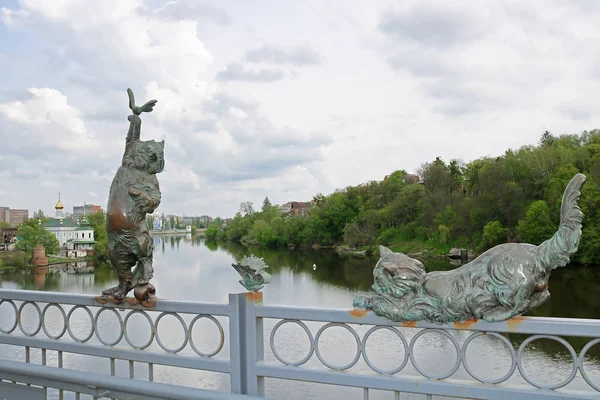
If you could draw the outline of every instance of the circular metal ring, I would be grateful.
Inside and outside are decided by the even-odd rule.
[[[48,303],[44,308],[42,312],[42,328],[47,337],[54,339],[60,339],[65,333],[67,329],[67,317],[63,308],[57,303]],[[63,319],[63,327],[60,333],[55,336],[51,335],[47,329],[45,322],[46,311],[52,306],[58,308],[62,315]]]
[[[584,358],[587,352],[591,347],[600,342],[600,337],[587,343],[582,350],[579,357],[579,367],[582,375],[585,380],[591,387],[600,392],[600,386],[594,383],[589,377],[586,372],[583,363]]]
[[[509,340],[504,336],[495,332],[476,332],[472,334],[464,341],[462,349],[462,358],[463,366],[470,376],[479,381],[486,384],[497,384],[505,381],[512,376],[517,366],[516,355],[513,347]],[[503,341],[503,342],[509,350],[511,355],[511,366],[507,374],[499,378],[490,380],[480,377],[473,373],[468,364],[466,354],[467,348],[471,341],[477,337],[484,335],[493,336]]]
[[[208,358],[212,357],[220,352],[224,345],[224,340],[225,340],[223,328],[220,323],[214,316],[208,315],[198,314],[191,322],[189,328],[189,342],[193,350],[199,355],[203,357],[208,357]],[[201,351],[195,346],[192,333],[193,327],[197,320],[202,318],[206,318],[214,322],[219,330],[220,336],[220,343],[216,350],[210,353],[205,353]]]
[[[16,328],[18,324],[19,316],[19,312],[14,302],[11,300],[0,299],[0,305],[5,302],[11,304],[13,308],[15,315],[14,323],[10,329],[6,330],[1,327],[0,328],[0,332],[4,333],[5,334],[9,334],[13,332]]]
[[[423,329],[416,334],[412,339],[409,346],[410,358],[411,362],[416,370],[422,375],[428,378],[433,379],[444,379],[449,377],[453,375],[458,369],[462,360],[460,346],[456,339],[447,332],[443,330],[437,329]],[[430,332],[436,332],[441,334],[447,337],[451,341],[455,348],[457,360],[452,369],[448,373],[439,375],[429,375],[424,372],[418,365],[414,357],[414,345],[419,337]]]
[[[360,358],[362,352],[360,339],[357,333],[351,328],[347,324],[341,323],[333,323],[333,322],[324,325],[320,328],[315,337],[315,352],[318,358],[324,365],[333,370],[346,370],[352,367],[357,363]],[[350,332],[354,337],[356,341],[357,348],[357,352],[355,357],[349,364],[342,366],[335,366],[328,363],[324,360],[320,353],[319,348],[319,339],[323,331],[330,327],[334,327],[335,326],[342,327]]]
[[[182,317],[179,314],[171,312],[162,312],[157,318],[155,322],[156,338],[157,342],[161,348],[167,352],[172,353],[177,353],[185,348],[188,342],[189,336],[186,324]],[[158,330],[159,322],[165,315],[169,315],[173,316],[178,319],[182,326],[184,331],[185,339],[182,345],[175,349],[169,349],[168,347],[164,346],[160,339]]]
[[[308,328],[303,322],[298,320],[293,320],[285,319],[278,322],[273,328],[271,332],[270,339],[270,343],[271,349],[275,357],[282,363],[286,365],[293,366],[298,366],[302,365],[308,361],[312,356],[314,352],[314,339],[311,332]],[[277,330],[285,323],[295,323],[304,329],[309,339],[310,344],[310,348],[309,352],[306,357],[296,362],[288,362],[283,359],[278,353],[275,346],[274,341],[274,337]]]
[[[530,384],[538,388],[547,389],[556,389],[565,386],[573,380],[577,373],[578,361],[575,351],[571,345],[563,339],[557,336],[541,335],[536,335],[529,337],[523,342],[519,348],[517,356],[517,366],[522,377]],[[538,339],[545,339],[543,338],[557,341],[565,346],[571,354],[573,362],[573,368],[569,377],[565,380],[556,384],[550,385],[544,385],[536,383],[527,376],[522,365],[522,354],[526,346],[531,342]]]
[[[388,375],[392,375],[402,370],[406,365],[408,361],[409,357],[408,344],[406,340],[399,330],[394,327],[388,326],[375,326],[370,329],[367,332],[364,336],[362,342],[362,352],[363,358],[369,367],[376,372],[381,374]],[[400,365],[394,369],[390,370],[382,370],[374,366],[369,359],[367,353],[366,349],[367,341],[371,334],[380,329],[386,329],[391,331],[395,333],[401,340],[403,344],[405,353],[404,358]]]
[[[87,342],[93,335],[95,331],[95,321],[94,317],[89,309],[85,306],[79,305],[75,305],[77,306],[72,307],[67,316],[66,322],[67,326],[67,330],[69,334],[74,340],[78,342],[83,343]],[[89,334],[84,339],[80,339],[75,336],[71,329],[70,324],[70,319],[73,313],[77,309],[84,309],[89,316],[91,325],[91,329]]]
[[[150,316],[146,312],[139,310],[132,310],[125,318],[123,324],[123,328],[124,336],[129,345],[135,349],[142,350],[148,347],[152,342],[154,338],[155,334],[155,327]],[[134,314],[141,314],[145,316],[150,325],[151,330],[151,334],[149,340],[142,346],[137,346],[132,343],[128,336],[127,331],[127,325],[129,318]]]
[[[113,346],[120,342],[124,335],[124,327],[123,320],[121,316],[115,308],[100,308],[96,314],[94,319],[94,323],[96,331],[96,336],[99,341],[104,345]],[[112,311],[116,316],[118,320],[119,324],[119,331],[120,333],[117,339],[113,342],[106,342],[101,336],[99,330],[98,322],[100,314],[107,310]]]
[[[37,303],[30,301],[24,301],[20,306],[18,310],[18,325],[20,329],[25,335],[30,336],[34,336],[41,330],[42,326],[42,316],[40,308],[37,304]],[[32,333],[26,332],[22,324],[22,311],[25,305],[27,305],[28,304],[32,304],[35,308],[37,310],[38,316],[38,325],[34,332]]]

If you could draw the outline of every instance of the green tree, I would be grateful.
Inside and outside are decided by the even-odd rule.
[[[37,210],[39,211],[34,212],[33,215],[33,219],[44,218],[45,218],[44,212],[40,209]]]
[[[262,209],[264,212],[265,208],[271,207],[272,205],[268,197],[264,197],[266,198],[263,201]]]
[[[108,260],[108,240],[106,228],[106,216],[103,210],[94,214],[88,215],[87,218],[88,222],[94,230],[94,238],[95,242],[94,247],[94,258],[104,261]]]
[[[152,215],[148,214],[147,216],[146,214],[146,224],[148,228],[149,231],[153,230],[154,224],[154,220]]]
[[[554,143],[555,139],[555,138],[550,132],[546,130],[541,136],[539,142],[540,146],[544,147],[545,146],[550,146]]]
[[[239,207],[240,214],[241,212],[243,216],[249,216],[253,214],[254,212],[253,203],[249,201],[245,201],[240,204],[240,209]]]
[[[4,221],[0,221],[0,228],[9,228],[10,226],[10,224],[8,222]]]
[[[59,242],[54,234],[47,230],[42,226],[38,226],[22,225],[17,231],[16,235],[22,238],[16,243],[16,249],[24,251],[31,255],[35,246],[39,244],[43,245],[47,254],[57,254],[59,250]]]
[[[551,220],[550,215],[550,209],[547,203],[541,199],[531,204],[527,212],[525,220],[519,224],[519,233],[523,241],[529,243],[537,245],[550,238],[554,234],[556,227]]]
[[[505,242],[507,230],[502,225],[499,221],[491,221],[484,226],[483,231],[483,245],[485,249],[488,249],[495,246]]]
[[[206,229],[205,234],[206,238],[214,241],[215,240],[216,240],[219,233],[219,229],[216,224],[212,224]]]

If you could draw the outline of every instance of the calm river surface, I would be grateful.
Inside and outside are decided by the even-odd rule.
[[[353,258],[340,258],[331,251],[295,251],[284,249],[247,248],[237,243],[215,243],[184,236],[155,236],[155,273],[153,281],[159,298],[214,303],[228,303],[228,294],[242,292],[238,276],[230,264],[251,253],[264,258],[274,279],[263,290],[265,304],[305,307],[351,308],[353,297],[369,290],[372,283],[372,269],[376,261]],[[589,318],[600,318],[600,268],[569,267],[553,271],[550,283],[551,301],[529,314],[538,316]],[[2,277],[0,287],[7,288],[99,294],[101,290],[117,284],[116,276],[107,265],[77,270],[67,268],[41,269],[34,274]],[[564,380],[572,368],[569,354],[561,345],[549,340],[538,340],[527,347],[524,365],[530,377],[538,382],[551,383]],[[502,342],[495,338],[479,336],[469,347],[467,358],[474,372],[489,379],[498,378],[506,373],[510,365],[510,355]],[[274,398],[297,399],[362,399],[362,390],[304,383],[266,379],[266,396]],[[415,357],[424,371],[448,371],[456,361],[455,351],[447,338],[432,333],[422,336],[416,343]],[[155,366],[154,380],[226,391],[230,389],[228,375]],[[385,330],[379,330],[370,336],[367,348],[370,360],[381,369],[394,369],[404,358],[403,346],[396,336]],[[323,357],[332,364],[341,365],[354,359],[356,345],[350,333],[338,327],[325,330],[321,337],[319,346]],[[284,359],[294,361],[304,358],[310,348],[305,334],[296,324],[285,324],[275,335],[276,348]],[[194,341],[200,350],[208,352],[218,346],[218,332],[213,322],[202,319],[197,323],[193,333]],[[65,368],[109,373],[109,361],[69,354],[65,359]],[[183,339],[182,329],[174,317],[167,323],[161,323],[159,333],[168,347],[177,348]],[[600,382],[600,344],[591,349],[585,361],[586,368],[596,382]],[[116,338],[116,318],[105,312],[99,320],[98,328],[107,341]],[[73,329],[83,337],[90,331],[89,318],[81,309],[73,313]],[[278,363],[271,351],[268,342],[272,326],[279,321],[265,320],[265,361]],[[0,345],[0,356],[23,360],[23,349]],[[227,318],[219,318],[225,330],[225,346],[215,359],[229,358]],[[138,344],[148,341],[147,329],[127,328]],[[424,262],[428,270],[442,270],[454,268],[449,263],[439,261]],[[13,315],[9,308],[2,306],[0,310],[0,325],[9,325]],[[47,312],[56,324],[53,335],[61,330],[62,318],[55,308]],[[587,384],[578,376],[567,388],[588,390]],[[135,364],[136,378],[147,379],[147,366]],[[392,393],[371,391],[370,399],[393,399]],[[568,338],[578,354],[587,341],[576,338]],[[117,375],[128,376],[127,362],[117,361]],[[349,371],[371,373],[362,359]],[[32,330],[37,323],[36,316],[26,316],[22,324]],[[322,365],[314,355],[303,367],[323,369]],[[409,362],[398,376],[419,375]],[[409,342],[418,329],[399,328]],[[461,344],[470,333],[459,330],[452,334]],[[56,366],[56,353],[48,351],[48,364]],[[453,377],[467,380],[467,375],[462,366]],[[314,336],[322,323],[307,323]],[[517,370],[509,382],[524,383]],[[524,338],[513,334],[509,339],[517,346]],[[353,326],[362,338],[369,327]],[[32,362],[40,363],[41,354],[32,350]],[[147,324],[139,314],[130,319],[141,325]],[[425,399],[425,396],[405,394],[402,399]],[[180,354],[194,355],[188,345]],[[149,350],[161,351],[154,341]],[[118,346],[129,347],[123,339]],[[37,336],[46,337],[41,331]],[[183,318],[189,323],[192,318]]]

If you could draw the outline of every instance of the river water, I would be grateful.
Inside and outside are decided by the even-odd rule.
[[[155,273],[153,281],[159,298],[214,303],[228,303],[228,294],[242,292],[238,275],[230,264],[251,253],[266,259],[273,281],[263,289],[265,305],[351,309],[353,297],[368,291],[372,283],[372,269],[376,261],[349,257],[339,257],[330,250],[313,251],[280,249],[248,248],[236,243],[216,243],[183,236],[155,236]],[[600,267],[568,267],[553,271],[550,282],[551,300],[528,315],[585,318],[600,318]],[[0,287],[7,288],[98,294],[104,289],[117,283],[117,277],[108,265],[38,268],[33,274],[2,277]],[[564,380],[572,368],[571,356],[560,343],[543,339],[528,345],[523,364],[529,376],[537,382],[549,384]],[[468,362],[474,373],[489,379],[498,378],[506,373],[510,366],[510,355],[504,344],[497,338],[480,336],[472,342],[467,353]],[[297,399],[362,399],[362,390],[298,382],[266,379],[266,396],[274,398]],[[451,341],[434,332],[417,339],[414,355],[422,369],[431,373],[450,370],[457,360]],[[156,366],[153,373],[156,381],[228,391],[230,387],[228,375]],[[380,330],[371,335],[367,347],[369,358],[380,369],[394,369],[404,358],[404,349],[399,339],[390,331]],[[338,326],[325,330],[319,341],[322,356],[335,366],[351,362],[356,352],[356,342],[349,332]],[[309,347],[306,335],[297,324],[285,324],[275,334],[275,344],[281,357],[290,361],[300,360],[308,353]],[[211,321],[200,319],[192,335],[199,349],[208,352],[219,345],[218,330]],[[65,368],[109,373],[107,361],[78,355],[68,355],[65,359]],[[172,317],[172,323],[161,324],[159,331],[166,345],[174,349],[183,339],[183,332],[176,318]],[[600,344],[591,348],[585,360],[585,367],[596,383],[600,383]],[[97,325],[106,341],[116,338],[116,318],[111,319],[110,313],[104,313]],[[90,330],[89,319],[81,309],[73,313],[74,331],[82,337]],[[277,363],[268,344],[271,329],[278,321],[265,319],[265,361]],[[0,345],[1,356],[23,360],[23,349]],[[424,261],[428,270],[443,270],[455,268],[444,260]],[[227,318],[218,318],[222,323],[227,338],[223,349],[215,358],[229,359]],[[8,307],[0,306],[0,324],[5,327],[13,318]],[[567,338],[578,354],[588,340],[579,338]],[[135,364],[135,378],[148,379],[147,366]],[[370,391],[370,399],[393,399],[391,392]],[[589,386],[578,376],[567,388],[587,390]],[[116,361],[117,375],[129,376],[128,363]],[[303,367],[321,369],[325,368],[314,355]],[[373,373],[362,360],[350,372]],[[410,363],[397,376],[419,375]],[[48,314],[60,327],[62,318],[56,309],[49,309]],[[408,341],[417,333],[417,329],[399,328]],[[461,343],[470,335],[467,331],[457,331],[452,334]],[[452,377],[460,379],[470,379],[462,366]],[[515,347],[525,339],[519,335],[508,335]],[[25,315],[23,326],[35,326],[36,320]],[[361,339],[370,327],[354,326]],[[517,370],[508,382],[524,383]],[[307,323],[314,336],[322,323]],[[149,336],[140,329],[138,343],[146,342]],[[426,399],[420,395],[403,394],[402,399]],[[56,365],[56,354],[48,353],[48,364]],[[137,325],[146,323],[140,315],[131,318]],[[32,362],[40,362],[41,355],[32,351]],[[194,355],[189,345],[180,354]],[[153,343],[148,350],[162,351]],[[134,327],[131,337],[137,337],[139,331]]]

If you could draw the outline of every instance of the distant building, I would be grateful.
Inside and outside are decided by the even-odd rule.
[[[403,178],[404,182],[408,184],[420,183],[421,181],[420,177],[418,175],[410,174],[405,174]]]
[[[79,224],[73,222],[67,219],[49,219],[44,225],[45,229],[56,235],[62,253],[68,257],[78,256],[79,257],[87,255],[88,252],[93,250],[95,242],[93,229],[85,219]]]
[[[403,180],[406,184],[410,184],[423,183],[423,182],[419,176],[414,174],[404,174],[403,179]],[[389,179],[391,175],[387,175],[384,177],[384,181],[388,180]]]
[[[95,214],[101,211],[102,210],[101,206],[90,204],[85,204],[82,206],[73,206],[73,218],[76,219],[80,219],[85,216]]]
[[[75,232],[79,225],[75,223],[68,219],[49,219],[44,225],[45,229],[56,235],[60,248],[63,248],[70,239],[76,239]]]
[[[64,207],[61,201],[60,195],[60,191],[58,194],[58,200],[56,205],[55,206],[55,214],[56,218],[64,218]]]
[[[24,209],[11,209],[8,207],[0,207],[0,221],[3,221],[13,225],[17,225],[24,224],[27,220],[29,216],[28,210]]]
[[[153,220],[153,230],[162,230],[163,228],[163,222],[161,217],[159,214],[155,214]]]
[[[206,215],[202,215],[204,216],[199,217],[200,222],[206,227],[208,227],[213,221],[212,217]]]
[[[304,202],[291,201],[283,204],[279,207],[282,213],[288,215],[303,215],[307,212],[309,208],[309,204]]]
[[[187,217],[187,216],[182,218],[181,223],[183,225],[193,225],[195,221],[195,217]]]
[[[13,225],[20,225],[25,223],[29,217],[29,213],[28,210],[24,209],[10,209],[9,212],[9,220],[8,222]]]
[[[79,226],[75,231],[75,238],[67,241],[66,248],[67,257],[80,257],[88,255],[88,253],[93,252],[95,241],[93,228],[89,224],[85,218]]]
[[[10,243],[14,242],[16,234],[17,228],[0,228],[0,243]]]

